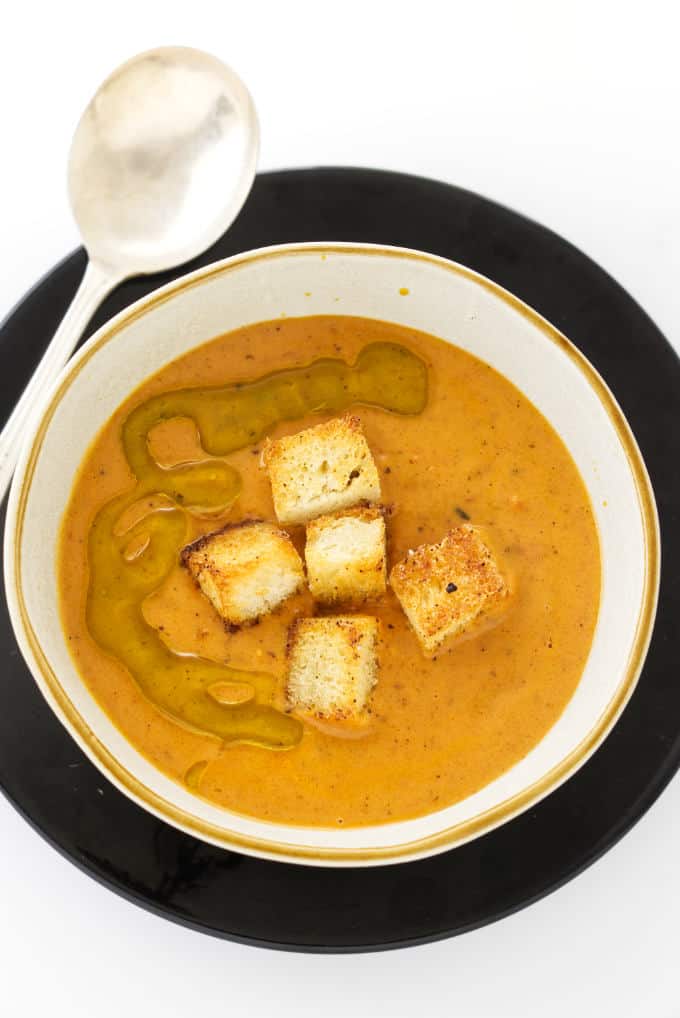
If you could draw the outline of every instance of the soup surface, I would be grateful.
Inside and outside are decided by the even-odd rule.
[[[264,322],[220,337],[180,358],[146,381],[114,414],[87,453],[64,518],[59,558],[62,620],[77,667],[100,704],[133,744],[164,772],[220,806],[272,821],[328,826],[377,823],[423,815],[471,795],[522,758],[557,720],[578,683],[591,643],[599,605],[600,565],[598,537],[586,489],[562,441],[534,406],[505,378],[471,355],[435,337],[372,319],[322,316]],[[384,504],[390,507],[388,568],[418,544],[435,542],[464,519],[479,527],[513,587],[509,608],[495,627],[459,643],[445,644],[432,661],[424,657],[392,592],[363,610],[380,617],[379,680],[372,698],[372,720],[361,737],[345,738],[300,721],[284,711],[287,630],[293,620],[316,611],[309,592],[299,593],[255,626],[230,633],[178,562],[185,543],[230,521],[253,517],[275,520],[269,483],[259,464],[262,439],[296,432],[351,407],[358,414],[380,472]],[[205,691],[223,681],[227,703],[219,703]],[[305,528],[287,528],[302,553]],[[242,703],[243,682],[255,690],[254,699]]]

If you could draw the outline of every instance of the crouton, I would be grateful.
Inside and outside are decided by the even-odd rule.
[[[378,472],[357,417],[346,415],[276,441],[267,440],[263,446],[262,463],[269,475],[276,515],[280,523],[287,524],[305,523],[312,518],[352,506],[361,502],[379,501],[381,492]]]
[[[379,625],[377,618],[357,615],[353,616],[319,617],[299,620],[291,627],[288,646],[289,668],[286,690],[288,705],[300,715],[323,721],[363,721],[367,719],[370,694],[377,681],[377,644]]]
[[[307,523],[305,554],[308,582],[312,595],[322,603],[344,602],[357,604],[369,598],[380,596],[386,590],[386,537],[384,516],[381,509],[373,507],[360,507],[321,517]]]
[[[206,535],[181,550],[181,561],[218,613],[228,625],[235,626],[254,621],[278,607],[282,602],[300,589],[304,583],[304,573],[301,559],[287,534],[270,523],[257,520],[248,520],[237,524],[230,524],[218,531]]]
[[[447,637],[459,636],[468,631],[484,618],[499,611],[508,595],[508,587],[490,552],[473,526],[463,525],[448,532],[439,544],[422,546],[410,552],[407,557],[393,568],[390,575],[390,583],[425,652],[431,655]]]

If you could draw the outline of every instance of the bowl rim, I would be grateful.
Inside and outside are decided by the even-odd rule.
[[[20,649],[39,688],[55,714],[94,765],[126,795],[150,813],[193,836],[226,849],[274,860],[326,866],[362,866],[395,863],[440,853],[490,831],[539,802],[569,778],[589,759],[613,728],[632,695],[640,675],[652,635],[659,592],[661,551],[659,520],[652,486],[642,455],[630,427],[612,392],[592,364],[563,333],[511,292],[476,271],[446,258],[409,248],[375,244],[315,241],[273,245],[234,255],[181,276],[128,306],[99,328],[61,372],[47,401],[37,410],[24,443],[10,491],[4,535],[5,586],[10,618]],[[578,368],[607,414],[627,459],[638,497],[645,547],[645,568],[642,596],[632,646],[624,673],[602,714],[581,741],[558,763],[526,788],[471,818],[415,840],[388,846],[347,848],[301,846],[266,837],[244,835],[197,818],[155,792],[122,765],[91,729],[70,699],[49,662],[30,619],[22,589],[21,550],[23,524],[32,481],[43,442],[58,405],[75,378],[103,346],[114,340],[122,329],[180,293],[249,263],[312,253],[392,257],[429,263],[475,282],[525,317]],[[271,823],[272,831],[285,826]]]

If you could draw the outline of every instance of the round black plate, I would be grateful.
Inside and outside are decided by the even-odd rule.
[[[663,532],[663,575],[659,616],[643,676],[628,708],[605,744],[573,778],[534,809],[480,839],[430,860],[363,870],[334,870],[260,861],[205,845],[148,815],[111,786],[87,760],[48,709],[18,653],[6,611],[0,612],[0,652],[4,665],[0,687],[0,786],[29,822],[68,858],[114,891],[160,915],[205,932],[270,947],[319,951],[367,950],[408,945],[467,931],[527,905],[570,879],[615,843],[652,803],[677,769],[680,755],[680,625],[680,526],[678,521],[680,444],[680,361],[649,318],[617,284],[584,255],[550,231],[476,194],[425,179],[358,169],[313,169],[261,174],[236,224],[194,267],[253,247],[283,242],[313,240],[378,242],[422,249],[462,262],[497,281],[542,313],[580,347],[608,381],[636,433],[656,491]],[[8,414],[84,273],[85,256],[80,250],[61,263],[27,295],[1,328],[0,406]],[[90,333],[119,310],[180,272],[126,282],[106,301],[91,324]]]

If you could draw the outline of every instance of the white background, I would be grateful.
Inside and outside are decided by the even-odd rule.
[[[0,314],[7,310],[36,279],[78,242],[65,197],[65,164],[71,130],[90,94],[109,71],[134,52],[162,44],[188,44],[211,50],[236,68],[252,90],[262,121],[262,169],[321,163],[367,165],[431,175],[486,194],[547,224],[596,259],[636,297],[675,344],[680,347],[680,180],[678,35],[671,2],[432,2],[311,2],[128,0],[98,5],[91,2],[22,3],[5,12],[0,43],[0,96],[3,130],[0,199]],[[613,1015],[676,1018],[680,1013],[676,911],[680,908],[680,779],[620,844],[570,885],[514,917],[456,940],[393,953],[346,957],[276,954],[209,939],[157,919],[110,894],[57,856],[0,797],[0,1011],[8,1016],[178,1016],[204,1011],[252,1016],[306,1016],[512,1018]]]

